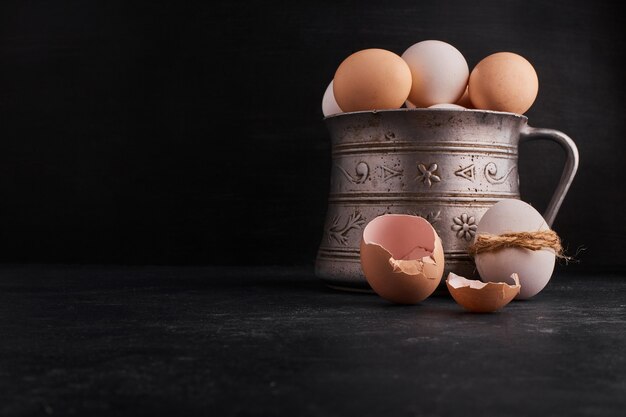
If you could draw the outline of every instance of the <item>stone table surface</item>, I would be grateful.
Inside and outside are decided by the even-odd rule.
[[[438,293],[416,306],[395,306],[374,295],[342,292],[325,287],[308,267],[199,267],[38,265],[2,265],[0,271],[0,416],[72,415],[343,416],[586,416],[623,415],[626,405],[626,274],[590,275],[556,274],[542,293],[527,301],[515,301],[496,314],[468,314],[446,294]]]

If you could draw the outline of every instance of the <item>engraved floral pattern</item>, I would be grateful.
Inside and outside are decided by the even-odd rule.
[[[441,178],[435,174],[435,170],[436,172],[439,166],[435,163],[431,164],[428,168],[423,164],[418,164],[418,169],[421,173],[415,178],[419,181],[421,181],[431,187],[433,182],[440,182]]]
[[[477,226],[475,223],[475,219],[473,216],[469,216],[465,213],[461,214],[463,215],[453,218],[454,223],[452,226],[452,230],[456,232],[457,237],[464,240],[469,241],[476,235]]]
[[[348,243],[348,232],[353,229],[360,229],[366,222],[362,215],[357,211],[353,212],[342,226],[340,223],[340,216],[336,215],[333,219],[327,233],[328,241],[332,242],[333,239],[340,244],[346,246]]]
[[[433,225],[439,221],[440,219],[441,221],[441,210],[440,210],[436,212],[437,213],[431,211],[431,212],[428,213],[426,217],[426,220]]]
[[[422,216],[420,212],[414,211],[409,212],[409,214],[425,218],[431,225],[433,225],[439,221],[441,220],[441,210],[437,210],[439,211],[432,211],[428,212],[426,216]]]

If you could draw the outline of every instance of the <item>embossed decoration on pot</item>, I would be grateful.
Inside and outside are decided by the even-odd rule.
[[[535,139],[550,139],[560,144],[568,156],[561,179],[544,215],[547,223],[552,224],[577,170],[578,152],[575,143],[566,135],[558,130],[529,127],[526,115],[485,110],[427,109],[416,108],[342,113],[326,117],[324,121],[330,134],[332,166],[326,220],[315,263],[315,274],[332,288],[358,291],[371,291],[361,270],[359,255],[359,245],[365,225],[377,216],[387,213],[419,215],[427,219],[433,226],[442,240],[446,263],[444,277],[450,272],[467,277],[477,277],[475,266],[467,251],[480,219],[489,207],[503,199],[520,199],[518,171],[518,144]]]

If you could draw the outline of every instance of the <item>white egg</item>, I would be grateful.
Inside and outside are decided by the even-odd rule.
[[[445,103],[441,103],[443,104],[436,104],[428,107],[431,108],[450,109],[464,109],[466,108],[462,106],[457,104]]]
[[[406,100],[405,103],[406,108],[416,108],[416,106],[412,103],[410,101]]]
[[[506,282],[513,284],[511,276],[514,272],[518,274],[521,287],[520,292],[515,299],[528,299],[539,293],[548,283],[553,273],[555,265],[555,252],[551,249],[543,249],[535,251],[522,248],[507,248],[497,251],[480,253],[475,256],[475,261],[478,272],[482,280],[486,282]],[[531,206],[523,201],[512,199],[507,199],[499,202],[488,209],[479,222],[475,235],[488,234],[498,235],[509,232],[528,232],[549,230],[549,227],[540,213]]]
[[[333,89],[333,80],[327,87],[325,92],[323,96],[322,105],[322,111],[325,117],[334,114],[342,113],[343,112],[337,103],[334,96]]]
[[[415,44],[408,48],[401,56],[407,63],[411,71],[412,79],[412,84],[409,101],[418,107],[428,107],[434,104],[447,103],[455,103],[461,98],[467,86],[469,75],[469,67],[463,55],[453,46],[445,42],[434,40],[426,40]]]

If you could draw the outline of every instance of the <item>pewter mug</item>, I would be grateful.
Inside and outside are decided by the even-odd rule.
[[[432,109],[395,109],[344,113],[326,117],[324,121],[330,134],[332,167],[326,220],[315,264],[315,274],[329,286],[337,289],[371,291],[360,267],[359,247],[363,229],[370,220],[385,213],[419,214],[431,223],[442,240],[446,262],[442,284],[449,271],[468,277],[477,277],[474,264],[467,251],[474,237],[477,223],[489,207],[503,199],[520,199],[518,169],[518,144],[533,139],[550,139],[562,146],[567,156],[561,179],[544,215],[547,223],[552,224],[578,168],[578,153],[575,143],[565,134],[557,130],[529,127],[527,117],[519,114],[482,110]]]

